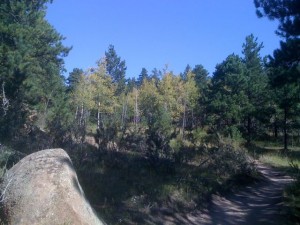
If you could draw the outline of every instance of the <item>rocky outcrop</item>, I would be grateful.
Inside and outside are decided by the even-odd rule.
[[[85,197],[82,189],[79,183],[71,161],[69,157],[65,151],[61,149],[49,149],[34,153],[25,157],[8,171],[1,186],[3,196],[2,211],[8,224],[19,225],[44,225],[74,224],[99,225],[104,223],[99,220]]]

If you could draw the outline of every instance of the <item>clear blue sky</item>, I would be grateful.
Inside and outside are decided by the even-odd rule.
[[[242,46],[246,36],[252,33],[257,37],[259,42],[263,42],[265,47],[261,52],[262,56],[273,53],[274,49],[278,48],[280,39],[275,34],[278,22],[257,18],[253,0],[83,0],[55,0],[48,8],[47,19],[66,39],[63,44],[74,47],[64,62],[68,73],[75,67],[85,69],[95,66],[95,62],[102,57],[110,44],[114,45],[118,55],[127,62],[127,77],[138,76],[144,66],[149,72],[155,67],[161,70],[167,63],[170,70],[177,74],[183,71],[188,63],[192,66],[201,64],[212,74],[217,63],[221,63],[230,53],[241,54]]]

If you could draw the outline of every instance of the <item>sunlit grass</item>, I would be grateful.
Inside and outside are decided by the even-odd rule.
[[[269,164],[270,165],[274,167],[282,168],[286,168],[288,169],[291,165],[296,165],[300,166],[300,147],[293,146],[288,148],[290,149],[286,152],[284,152],[282,146],[276,146],[276,144],[271,144],[268,142],[262,143],[264,142],[257,142],[253,145],[246,147],[248,150],[248,152],[256,158],[263,163]]]
[[[291,159],[290,157],[281,155],[282,154],[271,153],[273,154],[266,154],[259,156],[259,160],[264,163],[277,167],[287,167],[291,165],[291,163],[295,164],[299,166],[300,166],[300,160],[298,159]]]
[[[290,147],[288,152],[284,153],[282,151],[282,147],[276,146],[276,143],[270,145],[269,143],[256,143],[256,145],[252,146],[248,149],[250,153],[257,157],[260,161],[267,164],[282,170],[286,172],[295,179],[295,182],[288,186],[284,191],[284,205],[286,206],[284,209],[287,215],[287,224],[299,224],[300,216],[300,169],[299,171],[300,165],[300,147]]]

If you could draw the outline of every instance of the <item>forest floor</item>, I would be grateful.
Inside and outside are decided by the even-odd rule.
[[[181,214],[174,214],[162,211],[152,219],[153,224],[175,225],[183,224],[196,225],[201,224],[205,225],[210,224],[220,225],[241,224],[287,224],[287,218],[284,212],[283,199],[283,189],[294,180],[291,177],[272,167],[257,162],[257,168],[263,177],[254,183],[240,188],[237,192],[228,193],[223,196],[213,195],[209,206],[206,211],[195,210],[194,212],[183,215]]]

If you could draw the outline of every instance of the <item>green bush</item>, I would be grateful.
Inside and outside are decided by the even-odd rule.
[[[241,174],[243,175],[247,175],[252,176],[256,171],[255,166],[253,161],[249,156],[243,149],[234,147],[232,144],[225,143],[221,143],[217,148],[212,149],[212,158],[214,162],[212,165],[215,165],[216,168],[215,168],[218,172],[220,176],[228,176],[228,177]]]
[[[288,207],[289,214],[291,218],[291,221],[300,221],[300,170],[298,164],[294,164],[292,161],[290,164],[291,165],[293,178],[295,179],[295,182],[291,185],[285,190],[285,203]],[[294,224],[298,224],[300,223],[296,223]]]

